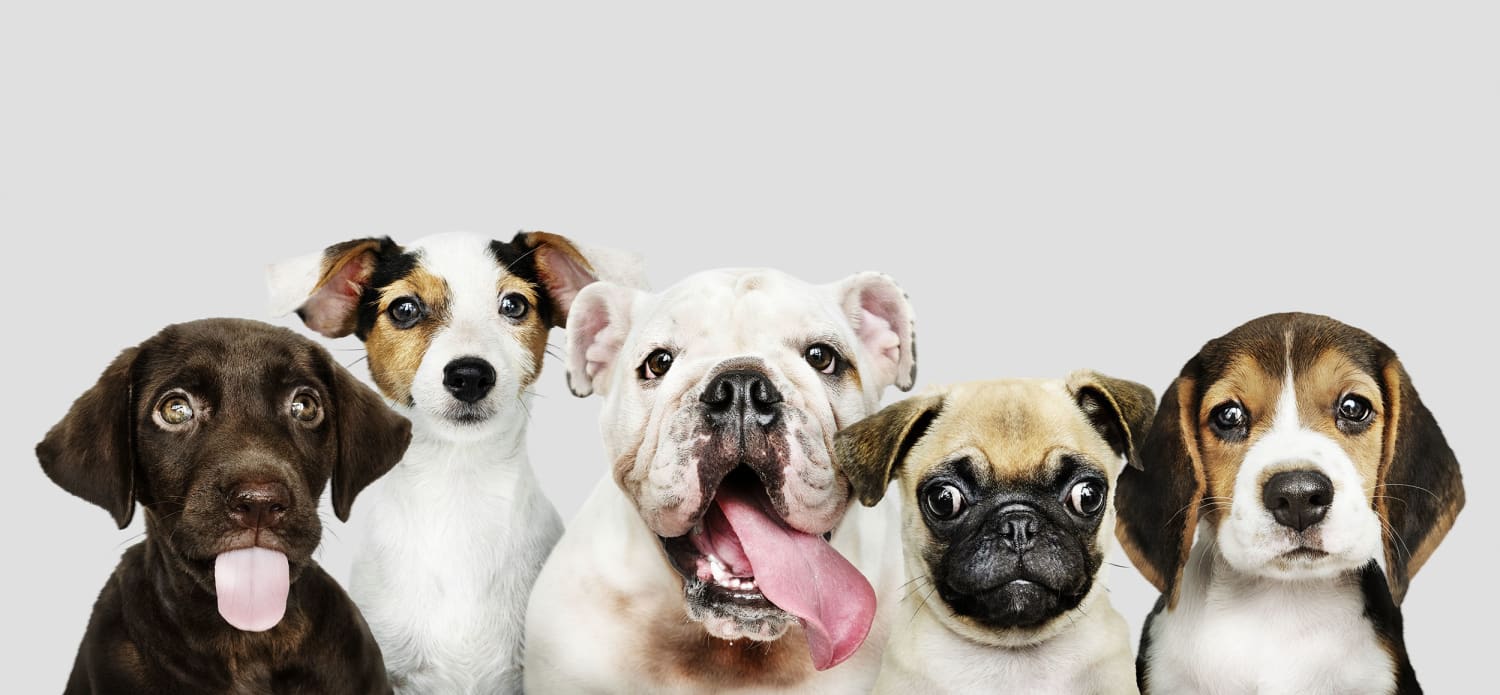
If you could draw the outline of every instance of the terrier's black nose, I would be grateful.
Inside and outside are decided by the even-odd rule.
[[[466,403],[474,403],[485,397],[495,384],[496,376],[494,369],[486,360],[473,357],[466,357],[453,360],[444,367],[444,385],[455,398]]]

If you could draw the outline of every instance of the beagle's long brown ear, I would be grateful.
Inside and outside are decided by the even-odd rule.
[[[386,405],[379,395],[358,380],[347,370],[327,358],[334,375],[332,385],[338,441],[338,457],[332,475],[332,503],[336,516],[342,521],[347,521],[355,498],[362,490],[401,460],[411,440],[411,427],[409,421]]]
[[[1165,392],[1150,428],[1139,445],[1139,466],[1126,467],[1119,476],[1115,496],[1117,516],[1116,534],[1124,549],[1144,576],[1167,596],[1169,607],[1175,606],[1178,595],[1177,587],[1190,550],[1206,483],[1197,444],[1195,380],[1187,376],[1179,376]]]
[[[1142,469],[1137,443],[1144,437],[1155,412],[1155,396],[1148,387],[1131,381],[1113,378],[1087,369],[1076,371],[1067,378],[1067,385],[1078,406],[1092,425],[1117,453],[1131,466],[1137,469]]]
[[[840,431],[835,437],[834,456],[835,467],[845,475],[859,499],[866,506],[873,506],[882,499],[892,477],[914,445],[920,440],[943,407],[944,397],[938,393],[909,398],[890,405],[870,416]]]
[[[295,311],[309,328],[329,338],[343,337],[356,331],[359,304],[372,279],[378,259],[383,254],[401,253],[401,248],[388,238],[357,239],[333,245],[322,251],[277,263],[268,267],[266,273],[267,284],[270,295],[270,314],[280,316]]]
[[[1388,583],[1394,600],[1398,605],[1403,601],[1409,583],[1447,534],[1465,503],[1465,496],[1459,464],[1434,417],[1422,401],[1401,363],[1393,355],[1382,369],[1386,405],[1383,453],[1376,493],[1376,509],[1386,524],[1384,543]]]
[[[97,382],[76,400],[65,417],[53,426],[35,449],[45,474],[63,489],[108,511],[121,530],[130,524],[135,508],[134,401],[132,370],[140,350],[133,347],[122,352],[104,371]]]

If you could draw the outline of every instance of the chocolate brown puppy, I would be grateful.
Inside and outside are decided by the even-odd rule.
[[[138,346],[124,350],[36,448],[44,472],[64,489],[109,511],[120,529],[130,524],[137,502],[146,512],[146,540],[128,549],[99,595],[65,691],[69,693],[389,693],[380,651],[361,616],[342,590],[310,557],[321,537],[317,500],[331,479],[333,508],[341,520],[347,519],[356,494],[398,461],[410,440],[410,425],[316,345],[288,330],[246,320],[212,319],[170,326]]]

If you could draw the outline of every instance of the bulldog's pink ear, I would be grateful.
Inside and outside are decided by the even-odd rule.
[[[630,331],[632,312],[636,303],[645,293],[633,288],[606,281],[599,281],[584,286],[573,300],[567,323],[567,381],[569,389],[575,396],[584,397],[596,392],[607,395],[610,376],[615,368],[622,347]]]
[[[905,293],[889,276],[874,272],[862,272],[834,284],[835,296],[855,330],[867,354],[865,363],[859,366],[866,378],[873,377],[882,386],[893,385],[904,391],[912,389],[916,376],[914,314]]]

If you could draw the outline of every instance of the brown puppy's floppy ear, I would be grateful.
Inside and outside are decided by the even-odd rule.
[[[641,260],[631,254],[607,249],[585,248],[564,237],[546,232],[519,232],[510,244],[530,249],[537,277],[546,288],[550,299],[549,319],[551,327],[565,327],[573,300],[584,287],[599,280],[606,280],[620,284],[645,289],[644,279],[640,275]]]
[[[67,415],[53,427],[36,447],[36,453],[46,475],[65,490],[110,512],[118,527],[122,529],[129,525],[135,509],[135,479],[133,378],[132,371],[140,348],[133,347],[123,351],[104,371],[97,382],[75,401]]]
[[[1196,359],[1166,390],[1151,426],[1138,446],[1140,464],[1123,469],[1118,479],[1115,495],[1117,518],[1116,535],[1133,562],[1146,578],[1167,596],[1169,607],[1175,607],[1178,595],[1177,587],[1190,550],[1206,483],[1197,445],[1197,400],[1195,380],[1186,374],[1195,367]]]
[[[1387,576],[1393,599],[1399,605],[1404,598],[1409,583],[1446,535],[1466,501],[1459,465],[1434,417],[1423,403],[1401,363],[1392,355],[1382,369],[1382,375],[1386,413],[1383,453],[1376,490],[1376,509],[1386,524],[1384,539]]]
[[[411,422],[390,408],[375,392],[330,358],[327,358],[334,374],[332,387],[338,440],[338,457],[332,475],[332,503],[336,516],[342,521],[347,521],[356,495],[401,460],[411,440]]]
[[[1127,464],[1137,469],[1143,469],[1139,457],[1138,443],[1143,439],[1155,412],[1155,396],[1148,387],[1134,382],[1110,377],[1086,369],[1076,371],[1067,378],[1067,385],[1077,404],[1093,426],[1117,453],[1125,458]]]
[[[834,463],[850,482],[856,495],[865,506],[873,506],[881,500],[895,471],[915,444],[920,440],[942,408],[945,398],[938,393],[909,398],[895,403],[838,432],[835,438]]]
[[[266,276],[270,297],[270,312],[274,317],[295,311],[309,328],[329,338],[344,337],[357,329],[357,310],[363,294],[370,284],[378,258],[383,254],[400,253],[402,249],[387,237],[358,239],[333,245],[322,251],[271,265],[267,269]]]

